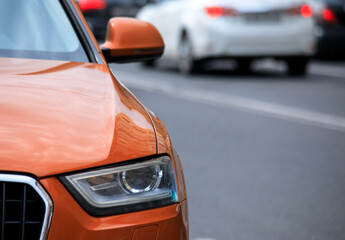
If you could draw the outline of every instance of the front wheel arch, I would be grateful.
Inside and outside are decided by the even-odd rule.
[[[193,53],[193,44],[187,32],[185,31],[181,33],[178,45],[178,62],[179,68],[181,73],[188,75],[202,71],[203,67],[203,61],[199,60],[196,60]]]

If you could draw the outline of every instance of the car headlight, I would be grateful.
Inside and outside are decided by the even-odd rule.
[[[102,216],[141,210],[164,206],[178,202],[178,197],[174,170],[170,157],[164,156],[153,160],[97,170],[61,177],[60,178],[63,183],[84,209],[92,215]]]

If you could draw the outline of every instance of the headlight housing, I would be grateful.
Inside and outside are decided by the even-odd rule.
[[[114,167],[107,168],[61,177],[59,178],[84,209],[93,216],[103,216],[142,210],[169,205],[178,202],[177,187],[174,170],[170,157],[164,156],[152,160]]]

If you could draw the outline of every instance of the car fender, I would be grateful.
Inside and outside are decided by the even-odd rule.
[[[195,10],[191,12],[186,12],[181,16],[180,23],[180,32],[177,37],[178,38],[177,43],[178,43],[176,47],[180,46],[178,45],[182,38],[184,34],[188,34],[187,35],[193,47],[193,54],[195,59],[199,58],[199,56],[198,51],[199,53],[201,46],[202,48],[202,42],[205,38],[207,35],[207,29],[205,24],[200,24],[204,22],[202,11],[195,11]],[[178,50],[177,47],[176,50]]]

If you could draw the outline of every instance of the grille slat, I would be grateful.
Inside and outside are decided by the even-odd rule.
[[[26,209],[26,201],[27,187],[28,186],[24,185],[23,190],[22,208],[22,221],[21,226],[22,224],[21,235],[21,240],[24,240],[25,238],[25,225]]]
[[[1,189],[0,193],[1,205],[1,240],[39,240],[41,236],[41,232],[45,216],[45,204],[43,200],[33,187],[25,183],[9,182],[0,182]]]
[[[4,240],[5,232],[5,215],[6,211],[5,213],[6,201],[6,185],[4,182],[2,185],[2,198],[1,196],[2,202],[2,211],[1,216],[2,214],[1,219],[1,240]]]

